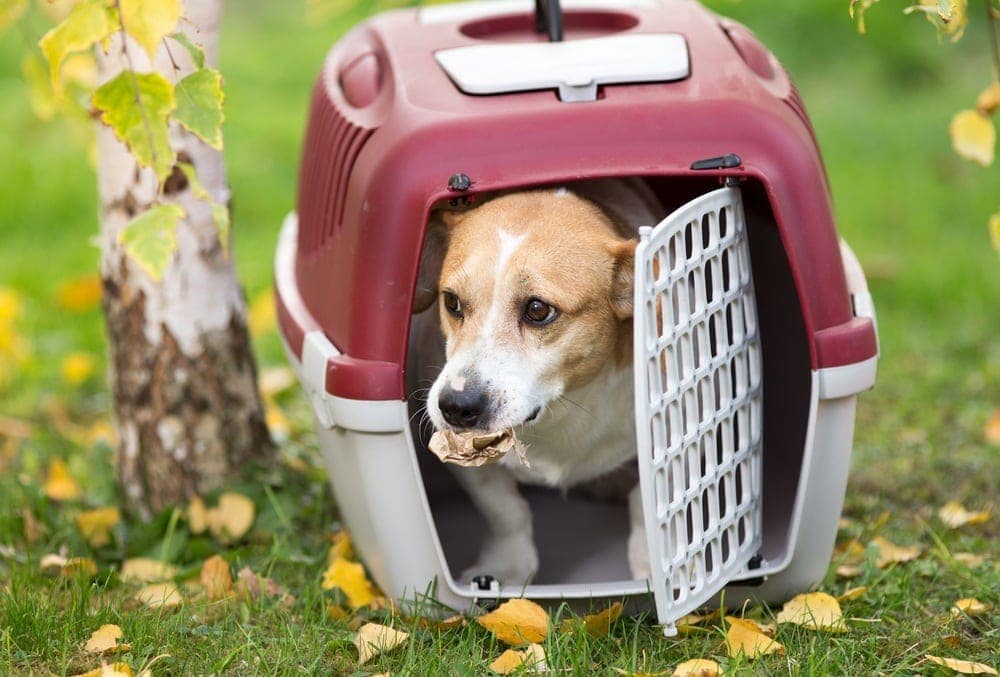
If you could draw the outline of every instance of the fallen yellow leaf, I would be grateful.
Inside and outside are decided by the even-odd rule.
[[[975,598],[963,598],[956,601],[953,606],[951,611],[953,616],[959,616],[963,614],[970,616],[975,616],[983,614],[991,608],[988,604],[986,604]]]
[[[983,564],[986,561],[984,556],[977,555],[972,553],[963,552],[953,554],[953,559],[970,568],[977,568]]]
[[[871,542],[877,549],[879,553],[875,565],[882,569],[891,564],[898,563],[903,563],[914,560],[919,556],[921,549],[917,546],[900,546],[895,544],[880,536],[874,538]]]
[[[96,653],[100,654],[109,653],[116,653],[122,651],[126,651],[130,649],[130,645],[126,644],[119,644],[118,640],[121,639],[123,633],[119,626],[112,624],[105,624],[93,633],[83,649],[90,653]]]
[[[50,575],[56,575],[73,576],[78,575],[86,577],[92,577],[96,575],[98,570],[96,564],[92,559],[84,557],[74,557],[69,559],[57,554],[49,554],[42,557],[39,563],[40,568],[43,574]]]
[[[712,660],[698,658],[685,661],[679,664],[670,677],[717,677],[720,673],[720,667],[718,663]]]
[[[213,601],[219,600],[230,595],[233,588],[233,581],[228,563],[220,555],[214,555],[204,562],[200,575],[200,581],[208,600]]]
[[[206,507],[202,499],[196,496],[189,503],[185,513],[187,519],[190,532],[194,535],[199,535],[205,532],[208,527],[208,515]]]
[[[94,548],[101,548],[107,546],[110,542],[110,531],[122,520],[119,510],[114,506],[94,509],[80,513],[76,518],[77,527],[86,541]]]
[[[359,665],[363,665],[372,658],[395,648],[405,642],[408,637],[408,633],[395,630],[393,628],[373,623],[366,623],[358,629],[354,642],[359,654]]]
[[[846,589],[845,592],[836,598],[840,602],[850,601],[862,597],[867,592],[868,588],[867,586],[860,586]]]
[[[99,667],[87,672],[75,675],[72,677],[134,677],[134,673],[129,665],[123,662],[118,662],[111,664],[103,664]]]
[[[532,601],[518,598],[509,600],[490,613],[480,616],[476,621],[482,626],[493,633],[499,640],[511,645],[520,645],[540,642],[547,636],[549,620],[548,616],[544,609]]]
[[[928,654],[926,654],[925,659],[942,666],[947,667],[956,672],[964,674],[979,674],[998,675],[997,670],[985,664],[964,660],[940,657]]]
[[[342,620],[350,617],[350,612],[342,606],[331,604],[326,606],[326,615],[331,620]]]
[[[325,572],[322,584],[322,589],[327,590],[338,587],[345,595],[349,606],[354,609],[369,605],[378,595],[365,573],[364,568],[360,563],[351,562],[339,556],[329,566]]]
[[[546,657],[543,648],[538,644],[532,643],[522,650],[506,649],[489,667],[492,672],[505,675],[517,671],[523,667],[530,671],[547,672]]]
[[[591,637],[596,638],[607,636],[613,623],[622,615],[622,602],[615,602],[612,606],[596,614],[586,615],[581,619],[569,618],[563,620],[560,626],[560,631],[564,633],[573,631],[576,627],[582,627]]]
[[[62,459],[56,458],[51,461],[49,466],[46,480],[43,486],[43,491],[50,499],[58,501],[67,501],[79,498],[82,493],[81,488],[69,473],[66,463]]]
[[[996,139],[996,133],[992,120],[978,110],[964,110],[959,112],[953,117],[949,127],[953,149],[959,156],[978,163],[983,166],[990,166],[994,159]]]
[[[988,509],[976,512],[970,512],[961,504],[955,501],[949,501],[939,509],[938,514],[939,519],[947,526],[953,529],[968,525],[974,525],[986,522],[991,518],[991,513]]]
[[[747,619],[735,619],[731,617],[726,617],[728,624],[726,635],[726,644],[729,657],[735,657],[741,654],[752,660],[760,656],[775,653],[784,654],[785,650],[782,645],[761,632],[753,628],[753,623],[739,622]]]
[[[850,579],[858,576],[862,573],[862,569],[860,566],[852,564],[845,564],[836,567],[835,572],[838,577]]]
[[[122,564],[119,576],[123,581],[133,583],[150,583],[162,581],[169,579],[176,575],[177,571],[176,567],[167,563],[149,558],[139,557],[125,560]]]
[[[206,517],[208,528],[212,535],[223,544],[227,544],[235,542],[242,538],[250,529],[255,518],[255,508],[253,502],[247,497],[235,492],[226,492],[221,495],[217,506],[206,511]]]
[[[777,624],[787,623],[796,624],[808,629],[838,632],[846,631],[846,626],[839,603],[835,598],[825,592],[811,592],[797,595],[786,603],[776,617]]]
[[[984,115],[989,116],[993,115],[1000,106],[1000,82],[993,81],[986,89],[984,89],[977,98],[975,106],[978,111]]]
[[[78,386],[85,382],[94,372],[96,365],[96,361],[93,356],[88,353],[78,351],[74,351],[65,356],[60,363],[60,373],[64,383],[72,387]]]
[[[169,582],[146,585],[135,594],[135,598],[143,604],[154,609],[158,609],[162,608],[167,609],[176,607],[180,605],[182,601],[182,597],[180,592],[174,584]]]
[[[997,409],[991,416],[985,425],[983,433],[986,441],[993,445],[1000,445],[1000,409]],[[1000,212],[992,216],[1000,224]],[[1000,247],[997,251],[1000,252]],[[992,218],[991,223],[992,226]]]
[[[345,530],[341,530],[332,535],[331,540],[332,543],[328,555],[328,564],[332,563],[336,558],[353,559],[354,553],[349,533]]]
[[[864,559],[865,548],[857,539],[853,539],[844,543],[838,543],[834,549],[833,558],[842,564],[848,565],[861,563]]]
[[[57,303],[60,308],[76,313],[83,313],[95,309],[100,302],[102,291],[102,285],[100,277],[96,274],[91,274],[62,283],[57,291]]]

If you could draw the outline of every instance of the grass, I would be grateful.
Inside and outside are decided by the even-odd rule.
[[[746,22],[773,48],[799,83],[827,162],[840,229],[867,268],[878,309],[882,357],[877,388],[860,400],[844,538],[880,536],[925,548],[919,560],[883,570],[866,559],[860,577],[847,583],[830,573],[820,588],[837,595],[848,585],[868,585],[868,594],[843,605],[852,623],[848,634],[822,634],[783,625],[778,636],[788,653],[751,662],[721,659],[728,671],[739,674],[910,674],[936,671],[921,660],[925,652],[997,663],[1000,593],[998,520],[958,530],[945,529],[934,513],[949,498],[982,508],[999,496],[1000,454],[983,440],[983,424],[1000,405],[1000,268],[984,225],[998,207],[999,167],[981,169],[952,155],[946,128],[953,111],[969,106],[991,75],[982,27],[974,24],[959,45],[939,44],[922,19],[900,16],[898,3],[880,3],[868,14],[869,36],[857,36],[841,2],[714,2],[711,6]],[[35,431],[25,440],[0,436],[0,674],[73,674],[95,666],[80,646],[101,623],[117,623],[133,648],[122,657],[137,668],[154,660],[155,673],[298,673],[482,674],[503,648],[477,625],[439,633],[397,616],[394,626],[414,632],[406,647],[357,670],[349,623],[326,616],[331,594],[319,587],[336,510],[323,474],[315,468],[314,442],[303,400],[287,393],[280,403],[290,420],[283,467],[260,484],[235,487],[255,500],[260,514],[248,541],[233,549],[169,526],[168,513],[151,524],[122,523],[111,546],[94,551],[83,541],[72,521],[80,508],[116,503],[108,444],[87,438],[93,424],[107,419],[108,395],[100,376],[105,342],[98,310],[69,314],[54,302],[61,284],[92,272],[97,262],[94,175],[65,122],[41,123],[30,111],[17,65],[42,25],[33,19],[0,41],[0,123],[6,143],[0,168],[0,286],[16,290],[23,306],[15,328],[30,342],[31,354],[0,390],[0,417],[30,421]],[[227,159],[233,188],[237,262],[251,302],[267,291],[277,226],[293,204],[300,142],[310,87],[327,48],[352,20],[308,26],[299,4],[245,2],[229,5],[221,45],[228,100],[226,131]],[[139,609],[114,572],[123,557],[164,553],[192,572],[213,551],[276,580],[298,598],[289,610],[269,599],[226,607],[195,602],[176,613]],[[724,657],[720,630],[709,628],[677,640],[665,640],[649,620],[624,619],[604,638],[554,633],[545,644],[552,666],[574,674],[614,674],[612,669],[664,671],[687,657]],[[60,550],[95,557],[101,568],[95,581],[53,579],[38,572],[41,555]],[[41,493],[45,467],[52,458],[64,458],[86,491],[82,503],[55,504]],[[72,350],[94,355],[99,369],[73,388],[60,377],[60,362]],[[960,597],[977,597],[995,609],[978,618],[952,617],[948,608]],[[254,340],[262,365],[281,364],[281,353],[272,330]],[[972,570],[950,557],[957,552],[976,552],[988,562]],[[28,543],[23,510],[28,509],[46,531]]]

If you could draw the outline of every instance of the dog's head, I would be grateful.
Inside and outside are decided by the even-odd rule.
[[[562,189],[513,193],[498,197],[466,212],[441,212],[429,225],[414,308],[417,313],[437,301],[446,347],[446,363],[429,392],[426,410],[437,429],[495,431],[532,421],[561,395],[589,382],[608,364],[624,359],[631,333],[634,240],[624,239],[608,215],[593,203]]]

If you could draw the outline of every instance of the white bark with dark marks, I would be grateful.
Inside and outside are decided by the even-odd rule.
[[[162,200],[180,203],[188,215],[177,228],[178,249],[162,280],[152,280],[126,253],[117,240],[123,228],[157,199],[157,182],[151,169],[141,167],[110,129],[98,124],[98,181],[99,185],[101,266],[110,353],[110,375],[115,421],[120,440],[116,459],[118,478],[129,508],[145,516],[216,487],[254,461],[267,462],[273,454],[256,385],[256,372],[245,323],[245,303],[231,257],[225,254],[207,204],[196,199],[179,170],[166,181]],[[222,154],[178,126],[171,126],[171,142],[179,157],[195,166],[198,178],[218,203],[230,202]],[[216,64],[221,0],[187,0],[181,29],[205,49],[207,64]],[[153,65],[144,51],[129,40],[128,51],[132,63],[139,72],[153,68],[175,83],[193,69],[187,51],[173,43],[169,56],[163,46]],[[100,57],[100,78],[103,83],[128,66],[116,35],[107,54]]]

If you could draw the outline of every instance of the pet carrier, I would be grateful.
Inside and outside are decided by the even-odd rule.
[[[304,145],[297,208],[282,227],[276,261],[277,315],[288,354],[315,409],[319,439],[344,522],[378,585],[398,599],[426,595],[453,607],[467,607],[476,600],[523,596],[540,600],[607,598],[646,600],[652,590],[659,619],[669,630],[677,618],[724,593],[727,606],[749,598],[776,602],[815,585],[828,567],[846,487],[857,394],[873,385],[878,351],[872,304],[859,263],[835,231],[824,168],[804,105],[781,65],[749,30],[688,0],[572,0],[545,12],[522,0],[491,0],[384,12],[356,27],[332,48],[316,84]],[[652,572],[650,579],[632,580],[626,560],[627,508],[584,495],[528,489],[541,566],[531,585],[506,586],[482,577],[462,584],[458,573],[473,560],[483,527],[474,509],[409,425],[416,406],[406,380],[412,305],[426,223],[435,204],[475,199],[476,194],[607,177],[640,177],[671,213],[661,224],[636,224],[634,363],[638,462]]]

